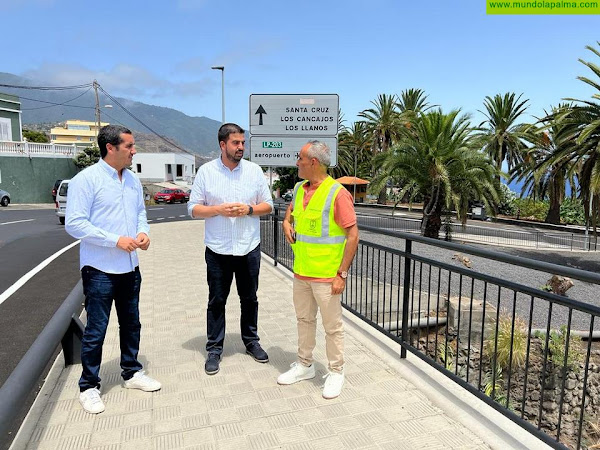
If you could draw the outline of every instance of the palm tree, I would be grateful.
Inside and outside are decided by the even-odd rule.
[[[595,233],[598,210],[600,203],[600,103],[592,100],[587,100],[566,99],[575,101],[579,103],[574,109],[572,116],[578,127],[577,147],[570,155],[571,159],[581,162],[581,169],[579,178],[580,184],[580,190],[587,222],[591,220]],[[591,96],[593,100],[600,100],[600,83],[584,76],[578,76],[577,78],[599,91]],[[600,78],[600,67],[594,63],[579,59],[579,61],[591,70],[596,77]],[[600,50],[596,49],[591,46],[585,47],[600,58]],[[600,40],[596,43],[600,47]]]
[[[357,121],[353,123],[351,127],[346,127],[341,130],[338,139],[338,166],[332,169],[332,174],[335,178],[347,175],[362,178],[366,178],[370,177],[371,162],[370,153],[372,144],[364,122]]]
[[[403,137],[390,151],[375,158],[377,164],[381,166],[381,171],[373,181],[376,188],[383,186],[391,179],[400,180],[403,192],[421,195],[424,199],[423,218],[420,231],[424,236],[437,238],[442,224],[443,208],[456,208],[458,219],[466,224],[469,200],[481,199],[488,207],[495,206],[498,200],[498,195],[494,181],[497,171],[488,156],[478,151],[478,141],[471,129],[468,115],[459,115],[459,109],[445,115],[440,108],[419,114],[417,119],[410,128],[403,128]]]
[[[521,101],[522,94],[515,99],[515,93],[505,93],[503,97],[497,93],[493,98],[486,96],[484,103],[487,112],[481,112],[488,118],[479,126],[483,128],[480,136],[484,149],[494,161],[498,171],[502,171],[502,164],[506,159],[509,170],[522,161],[522,152],[525,146],[522,139],[525,139],[527,126],[516,122],[526,110],[528,100]]]
[[[540,120],[541,127],[531,126],[529,130],[527,140],[533,145],[525,153],[522,162],[515,166],[513,170],[511,180],[523,181],[522,194],[537,196],[541,199],[548,197],[549,201],[549,208],[545,222],[555,224],[560,224],[560,206],[565,196],[567,180],[570,184],[572,193],[577,190],[576,175],[578,166],[570,161],[568,155],[575,149],[577,133],[572,125],[573,121],[571,115],[574,107],[570,104],[560,104],[555,107]]]
[[[372,101],[373,108],[368,109],[359,113],[359,117],[363,118],[372,145],[371,149],[374,155],[381,153],[386,153],[396,140],[400,134],[399,130],[401,125],[399,113],[397,107],[397,97],[394,95],[380,94],[376,101]],[[385,203],[386,199],[386,187],[384,184],[378,194],[378,203]],[[379,170],[373,165],[373,174]]]

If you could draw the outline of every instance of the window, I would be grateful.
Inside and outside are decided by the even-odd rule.
[[[171,165],[167,165],[167,173],[170,174],[172,173],[172,170]]]
[[[96,139],[93,137],[91,137],[88,139],[92,142]]]
[[[183,175],[183,165],[181,164],[177,164],[176,167],[176,176],[178,177],[182,177]]]
[[[10,119],[6,118],[0,118],[0,141],[12,141],[12,128]]]
[[[79,141],[83,140],[82,139],[82,137],[80,136],[76,136],[76,140]]]
[[[139,173],[143,172],[142,171],[142,165],[138,163],[136,165],[136,171]]]
[[[89,131],[90,130],[90,126],[88,125],[80,125],[68,124],[68,129],[73,130],[85,130]]]

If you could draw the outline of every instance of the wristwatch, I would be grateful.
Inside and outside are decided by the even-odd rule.
[[[253,208],[250,204],[249,206],[248,204],[249,210],[247,214],[248,216],[249,214],[249,216],[253,214]]]
[[[338,271],[337,274],[339,276],[343,279],[346,280],[348,276],[348,272],[346,271]]]

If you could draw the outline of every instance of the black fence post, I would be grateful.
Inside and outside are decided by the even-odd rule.
[[[411,261],[412,241],[406,238],[405,245],[405,259],[403,291],[402,327],[401,334],[402,345],[401,350],[401,358],[406,358],[407,351],[404,346],[408,339],[408,320],[409,308]]]
[[[279,210],[278,206],[274,206],[273,223],[273,254],[274,266],[278,266],[278,237],[279,233],[278,229],[279,217]]]
[[[85,327],[77,315],[73,314],[68,328],[61,341],[65,363],[65,366],[81,363],[81,343]]]

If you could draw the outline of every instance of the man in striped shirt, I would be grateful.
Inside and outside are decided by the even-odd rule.
[[[260,345],[257,331],[258,309],[257,293],[260,264],[260,216],[271,213],[274,207],[270,191],[262,170],[258,165],[243,159],[245,140],[244,130],[236,124],[228,123],[219,128],[218,139],[221,152],[220,157],[200,167],[196,176],[188,204],[188,212],[192,218],[205,218],[205,255],[209,293],[207,312],[207,359],[204,367],[207,374],[212,375],[218,373],[225,336],[225,306],[230,290],[234,274],[241,307],[240,327],[242,340],[246,348],[246,352],[259,362],[268,363],[268,355]]]

